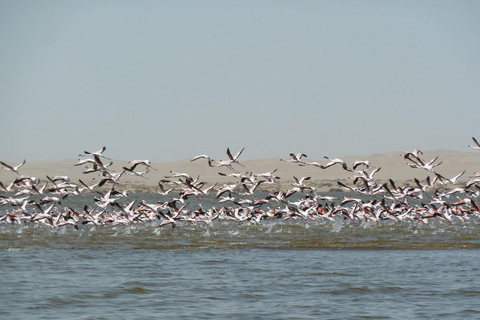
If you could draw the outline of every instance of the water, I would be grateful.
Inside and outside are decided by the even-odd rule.
[[[235,249],[181,249],[167,250],[126,248],[119,244],[119,249],[100,249],[3,251],[0,255],[2,273],[0,319],[151,319],[164,318],[187,319],[355,319],[361,318],[378,319],[461,319],[479,317],[478,298],[480,294],[480,270],[478,266],[479,250],[321,250]]]
[[[0,319],[288,319],[463,319],[480,317],[480,275],[480,232],[478,222],[453,224],[433,220],[429,225],[390,222],[361,224],[344,221],[329,223],[274,220],[258,224],[217,221],[210,226],[200,223],[181,222],[176,229],[153,223],[141,225],[106,227],[81,226],[79,230],[68,227],[55,229],[39,225],[0,225]]]

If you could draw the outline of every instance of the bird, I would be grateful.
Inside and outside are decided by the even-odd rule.
[[[207,155],[198,155],[196,156],[192,159],[189,161],[191,162],[195,161],[199,159],[207,159],[208,163],[208,164],[211,168],[212,166],[213,168],[212,161],[216,161],[215,160],[211,158]]]
[[[232,171],[236,173],[240,173],[239,171],[234,168],[233,168],[232,164],[236,163],[237,164],[242,165],[240,166],[245,167],[244,165],[238,162],[238,158],[241,154],[245,148],[245,147],[238,152],[237,152],[235,156],[232,156],[232,155],[229,148],[227,148],[226,153],[229,159],[227,160],[222,160],[218,161],[213,159],[210,160],[216,162],[216,167],[222,167],[224,166],[228,168]],[[192,161],[197,159],[193,158]],[[211,164],[210,161],[209,164]]]
[[[99,183],[98,184],[99,187],[103,186],[106,182],[110,181],[115,184],[119,183],[118,182],[118,181],[125,172],[125,170],[119,173],[115,173],[103,172],[102,176]]]
[[[234,193],[237,186],[237,184],[229,184],[231,185],[224,184],[224,186],[219,189],[216,195],[217,200],[223,193],[228,192],[231,197],[232,192],[233,193]]]
[[[480,150],[480,143],[474,138],[476,137],[472,137],[473,142],[474,140],[475,145],[469,145],[468,147],[475,149]]]
[[[413,168],[419,168],[424,169],[428,171],[433,172],[433,169],[443,163],[441,162],[434,164],[434,163],[438,158],[440,156],[438,156],[436,157],[427,163],[425,163],[420,159],[418,159],[418,162],[416,162],[412,160],[414,163],[409,163],[408,165]]]
[[[186,173],[182,173],[171,170],[169,171],[171,175],[167,176],[164,177],[167,178],[185,178],[192,181],[194,180],[192,176],[190,174]]]
[[[422,154],[423,156],[423,152],[422,151],[418,149],[414,149],[414,151],[410,152],[408,151],[403,152],[405,153],[401,155],[399,155],[404,157],[404,159],[410,159],[411,161],[410,157],[419,158],[419,154]]]
[[[283,203],[287,203],[287,201],[285,199],[285,193],[281,190],[274,193],[269,193],[265,198],[266,200],[270,200],[272,199],[278,203],[282,202]]]
[[[234,168],[233,169],[232,163],[234,163],[230,160],[219,160],[221,161],[213,160],[213,159],[211,160],[217,162],[216,167],[222,167],[224,166],[228,168],[235,173],[239,174],[240,172]]]
[[[165,188],[164,188],[162,183],[160,182],[158,182],[158,184],[160,191],[158,193],[162,195],[166,195],[165,196],[173,190],[173,188],[172,188],[165,190]]]
[[[268,172],[258,174],[252,172],[251,175],[256,178],[257,177],[262,177],[266,179],[266,183],[272,184],[276,182],[275,181],[276,179],[280,179],[280,177],[274,175],[274,173],[279,169],[277,168],[273,170]]]
[[[156,168],[152,167],[152,165],[151,161],[147,159],[148,160],[133,160],[128,162],[131,164],[130,171],[135,169],[136,167],[137,166],[141,164],[146,166],[147,169],[152,168],[150,169],[157,170]]]
[[[79,156],[90,156],[88,155],[94,156],[103,157],[103,158],[111,160],[111,159],[104,156],[102,154],[106,149],[105,145],[104,147],[103,145],[102,149],[99,150],[94,152],[84,151],[84,154],[79,154]]]
[[[86,158],[88,159],[81,159],[73,166],[79,166],[88,163],[92,163],[93,165],[96,169],[96,171],[105,171],[108,169],[106,168],[110,166],[114,163],[112,162],[111,162],[108,164],[104,165],[98,156],[94,155],[94,159]]]
[[[369,173],[368,174],[365,170],[357,171],[358,175],[354,175],[353,179],[353,183],[356,184],[359,178],[360,179],[364,179],[369,182],[373,180],[373,176],[379,171],[381,170],[381,167],[379,167],[374,169]]]
[[[98,187],[98,183],[94,184],[90,186],[88,185],[80,179],[79,178],[79,183],[83,185],[84,187],[85,188],[80,188],[79,191],[81,192],[85,190],[86,189],[90,191],[91,192],[93,192],[93,190],[97,185]]]
[[[244,183],[242,183],[243,189],[244,187],[245,193],[242,195],[247,195],[254,196],[254,192],[259,185],[265,181],[261,180],[259,181],[258,181],[250,187],[249,187]]]
[[[230,159],[231,163],[236,163],[242,166],[244,166],[244,165],[238,162],[238,158],[241,154],[245,148],[244,146],[240,151],[235,154],[235,156],[232,156],[232,155],[229,148],[227,148],[226,153],[229,158]]]
[[[241,180],[245,179],[249,179],[248,172],[246,173],[231,173],[227,174],[225,173],[219,172],[217,173],[221,176],[228,177],[233,177]]]
[[[301,166],[308,165],[312,165],[316,167],[318,167],[322,169],[325,169],[323,165],[317,162],[305,162],[298,164]]]
[[[357,167],[361,165],[365,165],[367,169],[370,167],[370,161],[366,160],[358,160],[354,162],[352,167],[355,171]]]
[[[10,192],[14,186],[16,181],[17,180],[13,180],[10,184],[5,187],[1,181],[0,184],[0,190],[1,190],[5,192]]]
[[[26,159],[24,159],[24,161],[18,165],[16,166],[11,166],[7,164],[4,162],[0,161],[0,165],[1,163],[3,166],[2,168],[6,170],[8,170],[16,173],[20,175],[20,173],[18,171],[19,168],[23,166],[26,162]]]
[[[349,169],[345,161],[337,158],[335,159],[331,159],[327,156],[324,156],[325,160],[326,159],[331,161],[329,162],[325,165],[322,167],[325,169],[337,164],[341,164],[342,168],[347,171],[351,172],[354,170]]]
[[[142,172],[138,171],[134,171],[132,168],[133,168],[136,166],[132,166],[131,168],[124,167],[122,167],[126,173],[130,175],[134,175],[139,176],[145,179],[149,179],[146,177],[144,177],[144,174],[146,174],[151,170],[149,169],[145,170],[147,171]]]
[[[356,192],[358,190],[357,188],[353,188],[346,185],[340,181],[337,181],[337,183],[341,188],[352,192]]]
[[[52,178],[50,178],[47,174],[47,179],[54,184],[56,184],[57,181],[59,181],[63,183],[68,183],[70,180],[71,179],[67,176],[55,176]]]
[[[306,162],[302,161],[301,160],[302,157],[306,157],[305,158],[308,156],[304,153],[299,153],[295,154],[293,153],[289,153],[291,159],[287,160],[281,159],[279,160],[285,162],[290,162],[302,164],[306,164]]]
[[[258,223],[270,219],[279,219],[328,221],[349,220],[356,223],[373,221],[380,224],[382,220],[396,222],[425,223],[437,219],[451,223],[477,221],[480,214],[480,209],[473,199],[480,197],[480,171],[475,173],[463,188],[459,182],[465,171],[449,179],[433,170],[440,164],[437,156],[428,162],[420,158],[423,153],[417,149],[403,155],[410,167],[424,169],[434,174],[426,177],[426,184],[413,177],[415,185],[408,184],[398,188],[392,179],[375,181],[374,176],[381,168],[370,167],[369,160],[356,161],[349,168],[342,159],[328,159],[327,165],[303,161],[307,154],[290,152],[290,160],[281,160],[302,165],[313,165],[324,169],[339,164],[346,170],[352,172],[353,185],[349,186],[340,180],[336,184],[343,189],[362,196],[357,197],[349,195],[342,200],[318,194],[316,188],[307,186],[306,182],[317,177],[294,177],[289,190],[280,191],[286,184],[274,186],[276,190],[265,197],[258,192],[259,185],[276,181],[277,169],[261,174],[251,172],[239,173],[218,173],[219,175],[237,178],[240,182],[216,188],[217,184],[207,187],[206,183],[185,173],[170,171],[171,180],[161,180],[158,184],[159,194],[167,196],[173,193],[174,198],[152,204],[141,201],[141,206],[135,208],[135,199],[128,200],[129,194],[117,190],[121,176],[125,174],[145,175],[151,167],[150,160],[131,160],[119,174],[107,169],[100,160],[105,148],[95,152],[86,152],[82,156],[91,156],[78,161],[74,166],[88,165],[90,172],[99,172],[101,176],[92,187],[80,180],[78,185],[69,181],[69,177],[49,175],[41,188],[39,179],[19,174],[20,168],[25,162],[17,166],[10,166],[2,161],[3,169],[17,173],[13,182],[6,184],[0,183],[0,204],[8,207],[0,207],[0,224],[35,223],[53,228],[70,227],[77,229],[86,224],[115,226],[119,224],[128,225],[159,220],[160,226],[169,224],[174,227],[179,227],[186,222],[192,223],[201,222],[213,227],[212,220],[218,219]],[[85,206],[83,211],[65,207],[62,211],[58,205],[67,197],[76,196],[85,191],[92,191],[101,195],[93,198],[94,203],[101,208],[90,210]],[[200,155],[190,160],[206,159],[210,166],[226,166],[233,169],[245,148],[233,155],[227,147],[227,160],[216,161],[205,155]],[[188,197],[194,197],[212,205],[210,209],[189,210]],[[108,181],[112,184],[111,190],[104,194],[100,190]],[[146,166],[147,172],[137,172],[139,164]],[[468,147],[480,150],[477,140],[473,138],[475,144]],[[220,209],[214,208],[218,204],[222,204]],[[437,189],[436,182],[443,185]],[[373,197],[368,201],[364,197]],[[261,205],[269,208],[260,209]],[[55,197],[46,193],[59,195]],[[279,206],[273,207],[275,201]],[[331,202],[323,204],[319,201]]]
[[[438,173],[434,172],[441,184],[442,183],[445,187],[449,181],[451,183],[453,184],[456,184],[458,179],[459,178],[467,171],[463,171],[463,172],[457,175],[450,179],[446,178],[445,177]]]

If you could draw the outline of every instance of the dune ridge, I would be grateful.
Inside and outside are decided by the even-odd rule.
[[[279,169],[274,173],[281,178],[280,182],[285,183],[293,180],[293,176],[299,177],[310,176],[313,184],[330,186],[334,185],[336,180],[345,180],[355,174],[344,170],[338,165],[327,169],[322,169],[312,166],[299,166],[298,164],[282,162],[278,159],[241,160],[245,167],[235,166],[239,171],[261,173]],[[158,170],[151,170],[145,175],[147,179],[137,176],[123,175],[120,182],[124,185],[133,185],[151,187],[157,186],[158,182],[173,171],[178,172],[184,172],[196,177],[200,176],[201,180],[210,183],[235,181],[235,178],[220,176],[218,172],[231,173],[228,168],[209,167],[204,159],[192,162],[188,159],[172,162],[151,164]],[[376,175],[376,179],[384,180],[389,179],[400,182],[410,181],[414,178],[422,179],[434,174],[423,170],[413,169],[407,165],[407,161],[401,156],[404,152],[395,151],[386,153],[377,153],[365,156],[351,155],[340,157],[350,165],[357,160],[369,160],[372,168],[382,167]],[[464,152],[449,150],[434,150],[424,152],[422,158],[428,161],[439,155],[437,162],[443,163],[435,170],[449,179],[466,169],[460,181],[467,181],[469,176],[480,170],[480,152]],[[26,164],[18,170],[23,175],[36,177],[42,181],[47,181],[46,176],[64,175],[69,176],[71,181],[76,183],[80,179],[86,182],[98,181],[99,173],[83,174],[84,166],[74,166],[78,159],[68,159],[56,161],[35,161],[29,162],[27,158]],[[6,184],[15,179],[18,174],[5,170],[0,170],[0,181]],[[112,160],[113,164],[110,168],[115,172],[121,172],[123,166],[128,166],[128,161]],[[310,162],[314,161],[323,164],[327,163],[327,159],[311,159],[307,158],[303,160]],[[11,164],[15,163],[4,161]]]

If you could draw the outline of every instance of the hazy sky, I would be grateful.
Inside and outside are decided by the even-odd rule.
[[[312,159],[358,154],[366,155],[391,151],[449,149],[468,151],[472,136],[480,137],[480,1],[158,1],[26,1],[0,0],[0,160],[18,161],[55,160],[74,158],[84,150],[95,151],[106,145],[106,156],[121,160],[144,159],[165,162],[191,158],[198,154],[207,154],[217,159],[225,159],[225,148],[230,147],[234,153],[245,146],[241,159],[286,158],[290,152],[304,152]]]

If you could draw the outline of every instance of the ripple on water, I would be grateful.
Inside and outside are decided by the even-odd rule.
[[[197,249],[241,248],[314,249],[480,249],[479,225],[462,226],[452,225],[439,227],[434,225],[416,226],[401,224],[389,224],[372,226],[358,225],[346,223],[330,225],[311,223],[295,223],[269,222],[258,224],[243,224],[222,222],[212,227],[202,225],[180,224],[178,228],[161,228],[153,225],[135,226],[95,227],[86,226],[77,230],[67,227],[56,229],[34,226],[0,226],[0,250],[5,251],[47,249],[100,249],[109,248],[166,249],[166,250],[188,248]]]

